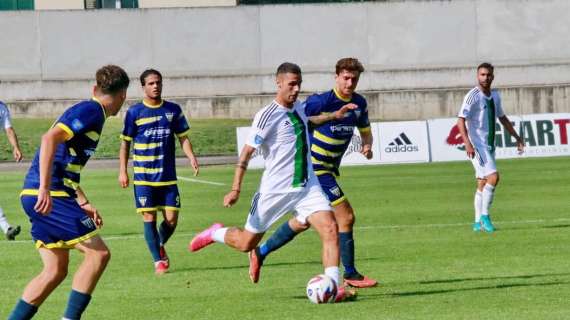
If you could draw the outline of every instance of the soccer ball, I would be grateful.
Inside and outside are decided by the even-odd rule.
[[[337,293],[337,286],[331,277],[321,274],[310,279],[307,285],[306,292],[307,296],[311,302],[316,304],[329,303],[334,303]]]

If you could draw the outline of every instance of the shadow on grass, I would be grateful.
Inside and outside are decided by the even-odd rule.
[[[506,276],[484,277],[472,277],[466,278],[448,279],[444,279],[424,281],[420,281],[417,283],[422,284],[434,284],[449,283],[453,283],[471,281],[499,280],[506,279],[529,279],[549,277],[558,276],[570,276],[570,273],[551,273],[549,274],[532,274],[526,275]]]
[[[418,296],[426,295],[443,294],[461,292],[484,290],[488,290],[505,289],[521,287],[535,287],[552,286],[570,284],[570,282],[557,281],[553,282],[527,283],[503,284],[467,288],[438,289],[434,290],[414,291],[404,292],[386,293],[372,294],[366,295],[361,297],[361,301],[375,297],[393,297],[397,298],[401,297]]]

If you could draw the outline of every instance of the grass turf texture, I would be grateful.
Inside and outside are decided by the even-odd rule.
[[[333,305],[312,305],[304,295],[305,283],[313,276],[322,272],[319,241],[315,232],[306,232],[285,247],[269,256],[262,270],[260,284],[249,283],[247,255],[216,244],[197,253],[189,254],[186,247],[193,234],[218,220],[230,225],[243,226],[252,195],[258,185],[259,171],[250,171],[246,177],[241,200],[234,208],[226,209],[221,206],[222,196],[230,189],[233,167],[213,167],[202,169],[200,179],[227,184],[220,186],[179,181],[183,209],[178,229],[167,246],[172,263],[171,273],[158,277],[154,276],[150,255],[143,240],[141,219],[134,211],[132,189],[122,190],[116,185],[116,170],[84,170],[82,182],[86,191],[105,219],[102,235],[111,249],[113,257],[95,292],[94,298],[82,319],[317,319],[330,318],[355,319],[570,319],[569,227],[570,162],[568,157],[557,158],[498,160],[498,166],[503,176],[491,211],[498,231],[492,234],[471,232],[474,183],[472,165],[467,162],[351,167],[342,169],[341,185],[357,212],[356,236],[357,266],[364,273],[379,280],[382,285],[371,289],[362,289],[356,302]],[[24,231],[17,242],[0,241],[0,318],[7,316],[28,281],[41,269],[40,260],[29,239],[29,224],[19,205],[17,197],[24,173],[1,173],[0,202],[12,223],[22,224]],[[37,319],[58,319],[64,310],[72,276],[80,259],[79,253],[73,253],[69,276],[40,309]],[[191,177],[190,169],[179,170],[179,176]]]
[[[249,126],[252,120],[240,119],[190,119],[191,129],[190,137],[193,144],[194,150],[198,155],[236,155],[236,151],[235,128],[241,126]],[[56,119],[12,119],[13,126],[18,136],[20,145],[25,159],[31,160],[41,140],[41,136],[48,130]],[[107,118],[97,150],[93,158],[117,158],[119,150],[120,142],[119,136],[122,131],[123,124],[123,120],[115,117]],[[5,134],[0,134],[0,160],[12,160],[12,149]],[[177,147],[176,151],[178,156],[183,156],[181,148]]]

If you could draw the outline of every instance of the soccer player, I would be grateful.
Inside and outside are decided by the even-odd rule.
[[[457,125],[465,145],[466,152],[474,167],[477,181],[477,187],[474,200],[475,214],[475,221],[473,225],[473,231],[478,232],[482,230],[492,233],[495,229],[489,215],[489,210],[493,201],[495,190],[499,181],[499,173],[496,168],[495,157],[495,139],[496,117],[502,123],[504,127],[516,140],[519,153],[524,152],[524,141],[517,133],[503,110],[499,93],[491,89],[491,85],[494,78],[494,67],[489,63],[482,63],[477,68],[477,76],[478,86],[470,90],[464,98],[458,117]]]
[[[224,198],[223,205],[229,208],[238,201],[242,183],[249,161],[256,150],[261,152],[265,160],[265,168],[258,191],[254,196],[244,229],[236,227],[228,228],[219,223],[214,224],[194,237],[190,244],[190,251],[197,251],[214,242],[222,243],[240,251],[247,252],[254,249],[270,226],[287,212],[293,212],[295,219],[304,225],[309,224],[314,227],[319,234],[322,242],[322,259],[325,273],[338,284],[339,280],[339,256],[337,226],[328,200],[323,193],[311,166],[307,130],[307,120],[301,103],[296,100],[302,83],[301,69],[295,64],[286,62],[279,66],[276,73],[277,93],[275,99],[256,114],[246,144],[243,148],[236,168],[231,191]],[[353,296],[353,292],[346,291],[341,287],[338,301]]]
[[[13,156],[16,161],[19,162],[22,160],[22,154],[19,145],[16,133],[11,124],[11,122],[9,110],[5,104],[0,100],[0,125],[2,125],[5,131],[9,141],[12,146],[13,150]],[[20,225],[13,227],[10,225],[1,207],[0,208],[0,228],[4,233],[7,240],[15,240],[15,237],[20,233],[21,229]]]
[[[120,158],[119,185],[125,189],[129,184],[129,176],[127,172],[128,159],[131,143],[133,143],[134,179],[134,192],[137,211],[142,215],[144,226],[144,236],[154,262],[155,274],[160,275],[166,273],[170,265],[169,259],[164,246],[174,232],[177,225],[180,202],[175,165],[175,135],[197,176],[198,172],[198,163],[192,149],[192,145],[188,136],[190,128],[184,115],[179,105],[162,99],[162,76],[159,71],[152,69],[147,69],[139,76],[144,96],[143,101],[130,107],[125,118],[119,157]],[[163,220],[157,231],[157,211],[162,211]]]
[[[21,298],[10,315],[9,320],[31,319],[48,296],[67,277],[70,249],[77,249],[85,256],[74,276],[67,306],[63,319],[80,319],[91,299],[92,293],[110,258],[110,251],[97,233],[103,222],[100,213],[89,201],[80,185],[80,172],[96,149],[103,126],[107,117],[117,114],[125,100],[129,79],[125,71],[118,66],[108,65],[99,69],[96,73],[96,84],[93,89],[93,98],[79,103],[66,110],[49,130],[42,136],[41,143],[26,177],[21,195],[21,203],[32,224],[31,233],[43,263],[43,269],[26,287]]]
[[[305,112],[311,122],[310,129],[311,155],[312,165],[321,186],[334,208],[335,217],[339,227],[339,234],[341,261],[344,267],[344,284],[362,288],[375,286],[378,282],[357,272],[354,261],[354,247],[353,228],[355,221],[355,215],[353,209],[337,181],[339,174],[339,167],[343,156],[350,143],[355,128],[358,128],[361,138],[361,152],[368,160],[373,157],[371,149],[373,138],[371,133],[367,107],[367,103],[364,97],[355,92],[360,76],[364,69],[361,63],[356,58],[342,58],[336,64],[335,88],[322,94],[314,94],[307,99]],[[280,226],[272,236],[258,248],[249,253],[250,263],[250,278],[254,284],[259,281],[260,269],[266,256],[292,240],[298,234],[309,227],[292,218]],[[340,118],[336,112],[345,108],[349,110]]]

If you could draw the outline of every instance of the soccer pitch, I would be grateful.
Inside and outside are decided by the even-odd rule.
[[[248,211],[251,198],[259,182],[260,171],[250,170],[246,176],[240,202],[231,209],[222,208],[222,197],[229,190],[233,175],[233,166],[202,168],[200,177],[192,177],[190,169],[178,170],[179,176],[201,181],[179,180],[183,209],[177,231],[167,246],[172,265],[170,273],[160,277],[155,276],[150,256],[142,236],[142,223],[134,208],[132,189],[119,189],[117,181],[117,169],[90,170],[88,164],[82,175],[82,185],[91,201],[102,213],[105,223],[102,234],[112,252],[112,259],[95,292],[83,319],[469,319],[570,319],[570,245],[570,157],[508,160],[498,160],[501,180],[491,212],[498,232],[490,234],[472,232],[474,179],[470,162],[348,167],[343,168],[340,183],[355,209],[357,218],[355,234],[357,266],[360,271],[381,281],[379,287],[359,290],[358,301],[331,305],[312,305],[304,295],[305,283],[314,275],[322,273],[319,241],[315,232],[306,232],[285,247],[269,256],[262,269],[260,283],[256,285],[249,282],[247,255],[216,244],[197,253],[188,253],[187,245],[193,234],[216,221],[242,226]],[[29,239],[29,224],[19,204],[18,195],[25,172],[1,172],[0,202],[10,221],[23,226],[23,233],[16,242],[0,241],[0,318],[6,318],[27,282],[41,269],[40,259]],[[64,311],[72,276],[81,257],[73,252],[69,276],[43,305],[35,319],[59,319]]]

